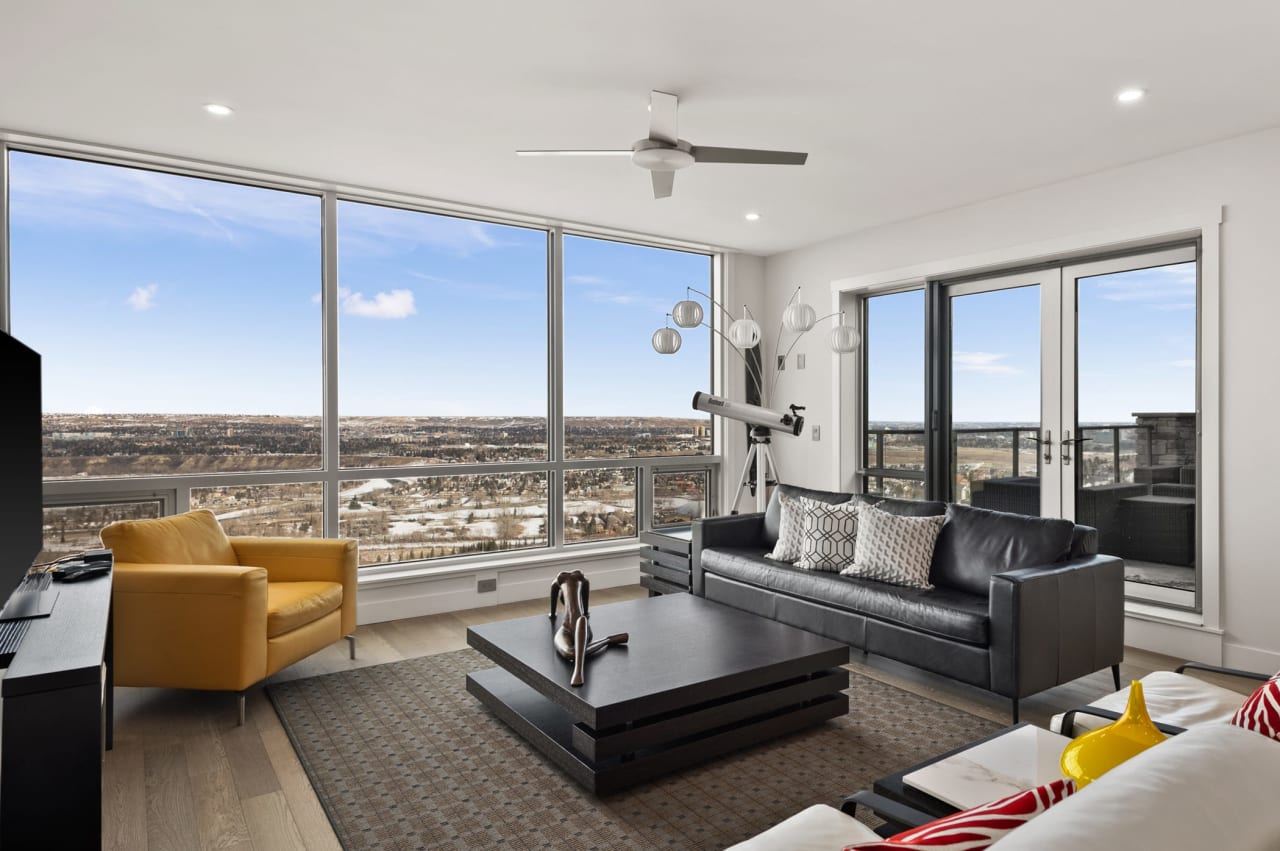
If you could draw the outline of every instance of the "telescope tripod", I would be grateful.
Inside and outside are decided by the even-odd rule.
[[[750,445],[740,477],[740,481],[730,513],[737,514],[739,503],[743,494],[743,489],[749,487],[753,490],[756,500],[758,512],[764,512],[767,504],[767,485],[771,483],[776,484],[778,470],[770,449],[770,428],[756,426],[751,429],[749,440]],[[756,461],[756,472],[755,481],[751,482],[751,464]],[[774,473],[775,479],[770,480],[767,473],[771,468]]]

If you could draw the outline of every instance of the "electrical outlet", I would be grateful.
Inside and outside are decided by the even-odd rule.
[[[497,588],[497,582],[496,578],[490,578],[486,579],[477,579],[477,592],[480,593],[496,592]]]
[[[798,353],[796,356],[796,368],[801,370],[805,369],[806,363],[806,357],[804,353]]]
[[[815,424],[811,426],[812,441],[820,441],[820,426]]]
[[[777,371],[785,371],[785,356],[779,355],[777,358]]]

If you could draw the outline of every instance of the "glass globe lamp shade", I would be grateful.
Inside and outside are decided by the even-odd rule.
[[[748,349],[754,347],[761,340],[761,331],[758,323],[750,319],[737,319],[730,325],[727,336],[732,344],[739,349]]]
[[[853,325],[840,324],[831,329],[831,336],[828,340],[831,345],[831,351],[846,354],[858,351],[858,344],[862,341],[858,331]]]
[[[804,333],[811,329],[816,321],[816,310],[811,306],[802,302],[793,302],[785,309],[783,317],[783,325],[791,333]]]
[[[652,339],[652,345],[655,351],[660,354],[674,354],[680,349],[682,341],[681,336],[677,330],[669,327],[663,327],[654,332]]]
[[[691,300],[683,300],[676,303],[671,312],[673,321],[679,326],[685,328],[691,328],[699,326],[702,322],[704,314],[702,306],[698,302]]]
[[[860,336],[856,328],[848,325],[840,324],[832,329],[829,338],[830,348],[835,352],[842,354],[852,353],[856,350],[860,342]]]

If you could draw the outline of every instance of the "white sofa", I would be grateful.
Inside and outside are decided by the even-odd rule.
[[[1171,738],[1133,758],[994,844],[1001,851],[1102,851],[1106,849],[1164,849],[1264,851],[1280,850],[1280,807],[1275,807],[1275,789],[1280,788],[1280,743],[1258,733],[1223,723],[1208,723]],[[802,812],[747,841],[734,846],[732,851],[839,851],[847,845],[879,838],[870,829],[831,806],[817,805]]]
[[[1185,729],[1205,723],[1229,721],[1245,699],[1246,695],[1185,674],[1167,671],[1156,671],[1142,678],[1144,701],[1150,715],[1155,721]],[[1113,723],[1111,719],[1081,713],[1073,716],[1071,729],[1065,734],[1073,736]],[[1091,703],[1091,707],[1122,713],[1127,705],[1130,688],[1127,686]],[[1061,733],[1064,713],[1054,716],[1049,725],[1052,731]]]

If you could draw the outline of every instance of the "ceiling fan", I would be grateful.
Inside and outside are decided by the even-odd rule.
[[[738,148],[695,146],[678,137],[677,113],[678,99],[677,95],[656,91],[651,91],[649,135],[625,150],[518,150],[517,156],[629,156],[634,164],[650,171],[655,199],[669,197],[672,193],[675,172],[696,163],[719,163],[804,165],[808,153]]]

